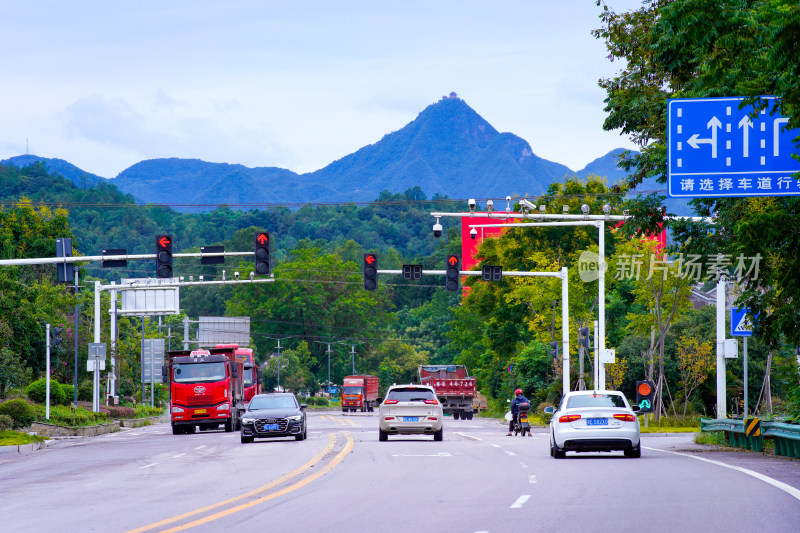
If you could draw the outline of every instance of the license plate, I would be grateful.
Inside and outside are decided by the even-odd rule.
[[[403,417],[403,421],[406,422],[417,422],[419,419],[419,417]]]
[[[279,430],[279,425],[277,424],[267,424],[266,426],[265,424],[265,429],[269,431],[274,431]]]
[[[206,414],[207,412],[207,410],[205,409],[195,409],[194,412],[196,414]]]
[[[606,418],[587,418],[586,421],[587,422],[587,426],[607,426],[608,424],[608,419]]]

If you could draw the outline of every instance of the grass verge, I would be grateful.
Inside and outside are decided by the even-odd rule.
[[[0,431],[0,446],[13,445],[21,445],[45,441],[46,438],[10,430]]]

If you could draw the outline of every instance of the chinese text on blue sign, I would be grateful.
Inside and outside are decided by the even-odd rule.
[[[800,134],[800,130],[786,130],[787,118],[761,111],[755,118],[750,116],[753,110],[750,106],[738,109],[744,98],[699,98],[695,99],[672,99],[668,101],[668,193],[670,197],[712,197],[800,195],[800,185],[792,175],[800,171],[800,162],[791,156],[796,151],[791,140]],[[763,97],[770,102],[775,97]]]

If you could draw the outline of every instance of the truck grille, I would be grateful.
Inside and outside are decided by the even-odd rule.
[[[187,404],[190,406],[204,405],[208,405],[212,403],[212,395],[197,395],[193,396],[187,396]]]
[[[264,432],[275,431],[277,430],[266,430],[267,425],[272,424],[278,424],[279,427],[277,431],[279,432],[284,432],[287,430],[288,422],[287,418],[265,418],[256,420],[255,425],[255,429],[259,432]]]

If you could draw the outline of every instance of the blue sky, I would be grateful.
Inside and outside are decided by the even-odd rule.
[[[0,7],[0,160],[27,152],[44,157],[63,158],[85,170],[109,178],[140,160],[165,157],[196,158],[208,161],[282,167],[301,173],[316,170],[408,124],[427,106],[453,90],[499,131],[514,133],[530,143],[535,154],[577,170],[616,147],[634,148],[627,138],[602,129],[605,92],[596,85],[599,78],[611,76],[621,65],[609,62],[604,44],[589,34],[599,23],[600,9],[593,0],[403,1],[248,1],[27,1],[5,0]],[[638,7],[641,0],[606,0],[618,12]]]

